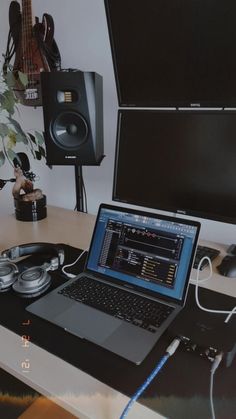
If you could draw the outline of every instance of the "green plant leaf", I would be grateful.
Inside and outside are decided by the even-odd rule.
[[[22,142],[26,145],[28,144],[28,140],[25,134],[20,133],[16,133],[16,142]]]
[[[16,102],[15,96],[11,90],[8,90],[3,93],[3,95],[2,108],[6,110],[10,115],[13,115],[15,111],[14,107]]]
[[[40,152],[36,150],[35,153],[35,155],[37,160],[41,160],[42,157]]]
[[[8,124],[0,123],[0,136],[2,137],[6,137],[4,136],[8,135],[9,129],[7,125]]]
[[[1,109],[3,109],[3,105],[5,100],[4,95],[3,93],[0,93],[0,101]]]
[[[2,74],[0,78],[0,86],[1,90],[0,97],[0,139],[2,142],[3,148],[0,147],[0,166],[7,162],[11,163],[17,157],[17,153],[14,150],[17,143],[23,143],[28,151],[32,154],[33,158],[40,160],[46,157],[46,152],[44,148],[44,137],[39,131],[31,133],[24,130],[19,122],[15,120],[13,116],[16,111],[20,114],[17,105],[19,102],[15,94],[14,89],[16,85],[16,80],[25,86],[28,82],[28,78],[27,75],[21,72],[14,72],[12,67],[9,67],[6,75]]]
[[[32,134],[28,132],[29,133],[27,133],[30,138],[30,139],[36,146],[36,143],[35,136]]]
[[[18,76],[20,81],[23,86],[27,86],[28,82],[28,78],[27,74],[23,73],[20,71],[18,71]]]
[[[44,136],[40,133],[37,131],[35,131],[35,135],[38,143],[40,145],[44,145],[45,143]]]
[[[7,149],[7,152],[8,156],[12,162],[15,158],[18,159],[18,157],[16,153],[11,149]]]
[[[44,159],[46,157],[46,153],[44,148],[40,146],[39,147],[39,151],[42,157],[43,155]]]
[[[5,156],[3,152],[4,151],[0,151],[0,166],[4,166],[3,165],[5,162]]]
[[[25,137],[26,137],[26,135],[22,128],[21,127],[21,126],[16,120],[11,117],[8,117],[9,122],[12,124],[15,129],[15,131]]]
[[[10,130],[9,129],[8,137],[7,148],[10,149],[14,148],[16,144],[16,133],[14,131]]]
[[[7,85],[9,88],[13,88],[14,87],[16,82],[14,74],[12,71],[8,71],[5,77]]]

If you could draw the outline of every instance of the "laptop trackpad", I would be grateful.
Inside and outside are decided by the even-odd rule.
[[[75,304],[69,308],[59,315],[55,317],[54,321],[65,329],[65,330],[82,338],[86,338],[89,340],[99,343],[101,343],[111,335],[122,323],[119,319],[114,318],[96,310],[86,306],[82,304]]]

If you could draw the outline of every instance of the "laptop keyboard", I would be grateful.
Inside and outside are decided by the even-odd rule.
[[[137,326],[145,329],[153,333],[158,329],[166,318],[170,315],[174,308],[155,301],[151,301],[148,299],[135,294],[130,293],[120,289],[86,277],[82,277],[57,292],[77,301],[85,304],[108,314],[131,323]]]

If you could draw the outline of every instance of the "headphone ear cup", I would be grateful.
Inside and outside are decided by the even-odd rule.
[[[38,242],[40,243],[30,243],[17,246],[7,249],[0,254],[0,292],[4,292],[10,290],[12,288],[16,293],[22,297],[30,298],[38,296],[45,292],[49,287],[51,283],[51,277],[48,271],[58,269],[64,262],[64,249],[57,244]],[[19,271],[17,265],[11,262],[11,260],[32,254],[38,254],[52,254],[53,256],[49,262],[45,262],[42,266],[37,266],[29,268],[19,274]]]
[[[47,271],[43,267],[39,266],[40,267],[31,267],[19,274],[17,281],[13,285],[12,287],[15,292],[22,297],[26,298],[30,298],[38,296],[45,292],[49,287],[51,283],[51,277]]]
[[[0,262],[0,292],[4,292],[8,291],[15,282],[17,280],[18,268],[14,263],[7,261],[3,261],[5,262]]]

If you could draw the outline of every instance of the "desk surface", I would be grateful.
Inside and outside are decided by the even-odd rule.
[[[59,404],[80,418],[117,419],[128,401],[127,397],[77,368],[32,343],[28,348],[22,347],[22,341],[20,336],[1,326],[0,327],[1,344],[0,351],[0,367],[12,374],[44,395],[51,397]],[[48,207],[48,218],[37,222],[22,222],[15,219],[14,215],[0,216],[0,250],[19,244],[30,242],[42,242],[64,243],[79,248],[85,248],[89,246],[95,220],[94,216],[54,207]],[[222,251],[221,255],[214,263],[214,274],[211,280],[204,284],[205,287],[236,297],[236,280],[221,277],[217,272],[215,267],[224,255],[226,248],[222,245],[210,244]],[[141,418],[156,419],[161,416],[137,402],[128,414],[130,418]],[[30,360],[31,370],[26,373],[22,368],[22,364],[26,359]],[[207,275],[206,268],[201,275]],[[193,279],[197,273],[193,271],[192,275]]]
[[[1,228],[0,243],[0,250],[19,244],[34,242],[41,242],[64,243],[79,248],[86,249],[89,245],[95,221],[95,216],[52,206],[48,206],[47,210],[48,214],[45,219],[35,222],[26,222],[16,220],[14,214],[10,214],[2,216],[0,214],[0,224]]]

